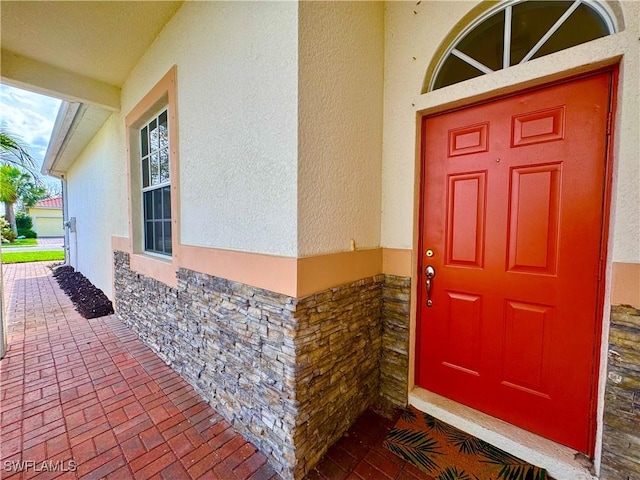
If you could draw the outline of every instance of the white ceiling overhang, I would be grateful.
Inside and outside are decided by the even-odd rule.
[[[0,6],[1,38],[1,78],[3,83],[55,97],[63,100],[46,156],[42,172],[59,176],[65,172],[104,123],[111,113],[120,109],[120,89],[131,71],[162,29],[182,5],[182,1],[22,1],[3,0]]]

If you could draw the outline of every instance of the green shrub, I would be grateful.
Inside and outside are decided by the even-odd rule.
[[[0,232],[2,239],[2,243],[13,242],[16,238],[16,234],[12,231],[9,223],[4,217],[0,217]]]
[[[37,233],[34,231],[30,229],[24,229],[18,228],[18,235],[20,236],[24,236],[24,238],[37,238]]]
[[[24,212],[18,212],[15,217],[16,219],[16,226],[18,230],[29,230],[33,228],[33,223],[32,219],[29,215]]]

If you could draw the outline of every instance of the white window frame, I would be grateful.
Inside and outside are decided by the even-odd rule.
[[[147,233],[147,225],[149,221],[146,216],[145,207],[145,193],[164,189],[165,187],[169,187],[169,200],[171,197],[171,145],[169,131],[170,127],[169,122],[169,106],[165,105],[152,115],[147,117],[144,124],[138,130],[138,162],[140,170],[140,180],[142,231],[143,247],[145,253],[164,257],[168,257],[172,256],[173,246],[173,241],[171,245],[171,251],[151,249],[146,248],[148,244]],[[163,150],[166,150],[167,160],[167,181],[152,183],[152,172],[151,159],[153,154],[160,156]],[[159,146],[160,139],[158,139],[158,149],[153,151],[150,139],[150,124],[155,121],[159,133],[160,118],[164,112],[167,120],[166,135],[166,146]],[[147,128],[147,154],[143,155],[142,132]],[[147,166],[149,185],[144,186],[144,169],[143,165],[146,158],[148,162]],[[159,220],[163,224],[167,221],[171,223],[172,219],[171,207],[169,206],[170,218],[164,218],[164,207],[162,208],[163,217]],[[160,159],[158,157],[158,175],[160,175],[161,169]],[[154,225],[159,222],[155,218],[151,220]],[[153,200],[149,208],[154,209]],[[151,239],[151,243],[155,243],[155,237]],[[164,234],[162,237],[164,242]]]

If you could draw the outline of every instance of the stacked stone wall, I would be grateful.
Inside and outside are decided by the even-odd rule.
[[[193,349],[197,349],[198,333],[179,332],[180,322],[178,300],[179,296],[177,290],[151,278],[136,273],[129,270],[129,255],[124,253],[116,252],[114,256],[114,285],[116,313],[142,340],[168,364],[185,378],[191,379],[198,368],[190,369],[186,352]]]
[[[381,319],[384,276],[380,275],[298,299],[184,269],[178,271],[178,287],[174,289],[130,270],[128,253],[115,252],[115,294],[117,315],[128,325],[167,363],[180,374],[236,428],[265,453],[284,479],[302,478],[355,420],[378,396],[382,334]]]
[[[294,447],[291,440],[296,427],[295,423],[298,407],[295,398],[295,339],[296,321],[291,313],[295,308],[295,302],[286,296],[184,269],[178,271],[178,289],[180,296],[178,307],[178,325],[181,332],[197,332],[198,339],[187,347],[187,361],[195,367],[197,375],[188,378],[191,384],[239,431],[251,439],[262,452],[269,457],[284,477],[290,477],[295,460]],[[187,371],[190,367],[183,365],[181,371]]]
[[[178,271],[178,287],[174,289],[130,270],[128,253],[115,252],[115,286],[116,312],[119,318],[132,328],[160,357],[184,378],[240,432],[248,438],[267,456],[283,478],[292,478],[296,458],[292,438],[295,431],[298,406],[295,396],[296,375],[294,337],[297,329],[294,317],[295,301],[285,296],[184,269]]]
[[[380,367],[380,397],[383,402],[395,407],[402,407],[407,405],[408,383],[409,331],[410,299],[411,281],[410,277],[386,275],[382,292],[383,297],[382,316],[382,341]]]
[[[367,407],[376,401],[379,389],[379,362],[381,350],[381,331],[380,318],[382,303],[382,287],[384,276],[380,275],[325,291],[299,300],[295,314],[298,321],[296,345],[298,355],[297,398],[299,406],[295,443],[299,462],[297,467],[300,473],[308,471],[321,459],[330,445],[339,439]]]
[[[601,478],[607,480],[640,480],[640,310],[629,306],[613,306],[611,313],[611,327],[609,339],[607,384],[605,394],[604,423]]]

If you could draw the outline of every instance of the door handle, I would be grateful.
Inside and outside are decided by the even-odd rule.
[[[433,303],[431,299],[431,294],[433,279],[436,273],[434,268],[429,264],[425,269],[425,274],[426,278],[425,285],[427,297],[427,307],[432,307]]]

